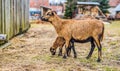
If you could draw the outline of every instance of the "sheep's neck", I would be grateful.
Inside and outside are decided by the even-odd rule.
[[[59,17],[55,16],[55,18],[52,22],[52,23],[55,28],[57,33],[59,33],[62,27],[61,19]]]

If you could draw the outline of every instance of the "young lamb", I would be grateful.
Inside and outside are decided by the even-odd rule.
[[[65,43],[65,39],[62,37],[57,37],[55,41],[50,49],[50,50],[53,56],[54,54],[55,56],[56,50],[59,46],[59,51],[58,56],[62,56],[62,49]],[[74,58],[76,58],[77,57],[76,52],[74,48],[74,43],[72,41],[69,48],[67,51],[68,51],[67,56],[70,56],[71,50],[72,49],[74,54]]]

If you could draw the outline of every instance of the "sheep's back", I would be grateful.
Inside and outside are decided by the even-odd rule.
[[[95,35],[100,35],[102,33],[102,29],[103,25],[102,22],[99,21],[94,19],[95,20],[84,20],[74,21],[73,24],[69,24],[72,26],[69,28],[71,30],[71,34],[74,39],[80,40],[84,40],[90,37],[97,36]]]

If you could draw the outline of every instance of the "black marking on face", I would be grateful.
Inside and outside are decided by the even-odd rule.
[[[52,55],[55,55],[56,51],[55,49],[51,48],[50,47],[50,51]]]

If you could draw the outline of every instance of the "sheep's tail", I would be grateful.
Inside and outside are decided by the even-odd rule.
[[[100,41],[102,41],[104,37],[104,23],[103,25],[102,32],[101,36]]]

